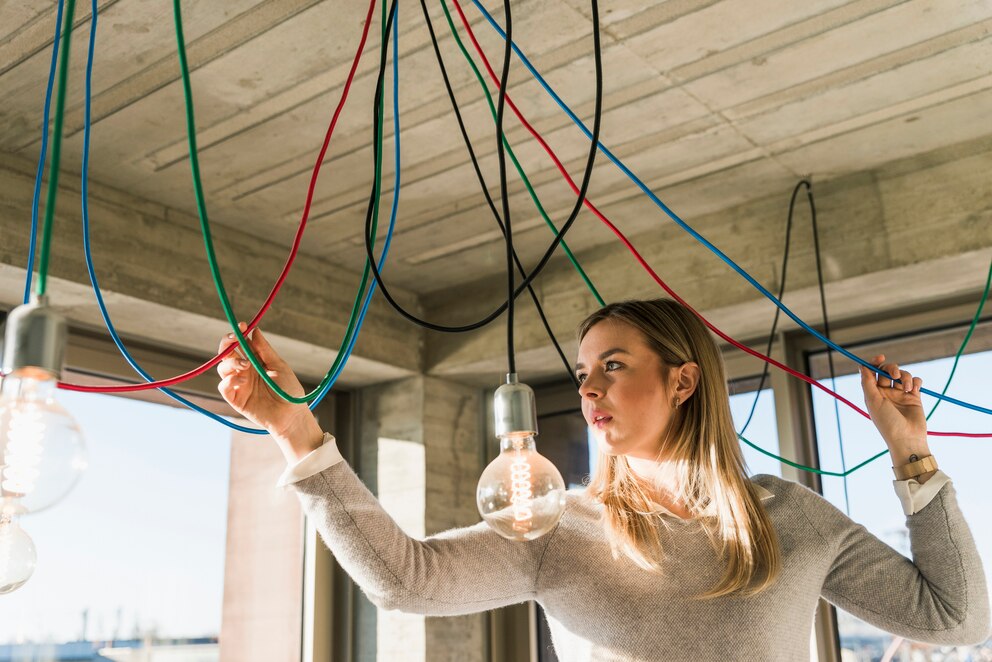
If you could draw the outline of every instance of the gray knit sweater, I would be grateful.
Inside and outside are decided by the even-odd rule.
[[[698,600],[693,597],[714,586],[721,574],[721,564],[699,522],[667,517],[661,530],[667,555],[664,575],[646,572],[625,557],[613,559],[600,520],[600,508],[579,490],[568,492],[566,511],[554,531],[534,541],[512,543],[481,524],[448,531],[420,541],[406,537],[346,463],[341,462],[292,484],[336,559],[378,607],[432,615],[467,614],[533,599],[542,605],[548,615],[556,652],[563,661],[721,660],[808,661],[810,631],[819,596],[877,626],[910,639],[941,644],[963,644],[984,641],[990,630],[989,599],[979,554],[948,482],[923,509],[907,518],[914,561],[899,555],[814,492],[797,484],[765,474],[752,480],[774,496],[762,501],[778,533],[784,569],[773,587],[755,596]]]

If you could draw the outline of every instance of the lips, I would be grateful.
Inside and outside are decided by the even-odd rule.
[[[589,425],[599,428],[603,427],[612,421],[613,417],[605,411],[597,410],[592,410],[588,416],[588,421]]]

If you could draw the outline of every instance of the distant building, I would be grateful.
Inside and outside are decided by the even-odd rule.
[[[92,642],[76,642],[41,644],[0,644],[0,662],[218,662],[220,658],[220,647],[216,637],[194,639],[166,640],[151,642],[139,639]]]

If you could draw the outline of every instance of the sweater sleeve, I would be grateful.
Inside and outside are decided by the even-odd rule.
[[[483,611],[534,599],[540,563],[553,532],[533,541],[517,542],[502,538],[483,522],[469,527],[454,529],[420,540],[408,537],[387,513],[346,462],[339,462],[318,473],[293,483],[307,515],[315,524],[322,538],[337,560],[373,603],[382,608],[429,615],[459,615]]]
[[[856,523],[820,496],[798,485],[795,491],[808,520],[820,534],[832,559],[822,587],[822,594],[827,600],[871,624],[897,635],[923,642],[946,645],[960,645],[984,642],[990,636],[990,605],[982,564],[974,540],[957,503],[953,485],[947,481],[922,510],[907,517],[913,559],[907,559]]]

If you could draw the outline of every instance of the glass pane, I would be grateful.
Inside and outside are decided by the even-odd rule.
[[[0,659],[123,659],[133,650],[154,647],[156,660],[168,648],[197,660],[218,660],[223,595],[231,434],[227,429],[194,412],[118,397],[60,391],[57,398],[79,423],[86,440],[89,465],[75,490],[48,511],[24,517],[21,523],[36,544],[38,564],[32,578],[17,591],[0,597]]]
[[[843,511],[850,505],[849,515],[903,555],[910,556],[908,535],[901,507],[892,487],[891,461],[886,455],[847,477],[847,500],[843,479],[825,476],[822,483],[825,497]],[[985,576],[992,576],[992,528],[983,525],[992,506],[992,495],[987,488],[987,466],[992,460],[992,449],[986,440],[976,439],[930,437],[930,447],[942,468],[953,480],[960,504],[985,562]],[[840,418],[839,429],[833,398],[813,388],[813,404],[821,468],[837,471],[841,469],[840,442],[842,438],[846,466],[851,467],[887,448],[872,424],[842,404],[839,408]],[[879,660],[893,640],[891,636],[838,609],[838,623],[844,660]],[[987,375],[992,368],[992,352],[982,352],[962,357],[948,394],[963,400],[988,405]],[[992,660],[992,645],[987,641],[983,647],[938,647],[904,643],[895,654],[894,660]],[[988,431],[992,428],[988,416],[943,402],[929,421],[930,429],[948,431]],[[923,379],[925,387],[940,393],[950,371],[953,358],[942,358],[903,367]],[[836,391],[861,406],[863,398],[858,375],[849,375],[836,379]],[[933,406],[934,399],[924,396],[924,407],[928,413]],[[830,387],[829,379],[821,382]]]
[[[759,447],[776,455],[780,455],[776,419],[774,393],[771,388],[761,390],[730,395],[730,404],[736,430],[740,433],[746,422],[748,426],[742,435]],[[782,465],[779,461],[767,456],[752,448],[743,442],[740,442],[750,475],[763,474],[782,475]],[[754,412],[749,424],[748,419],[753,406]]]

